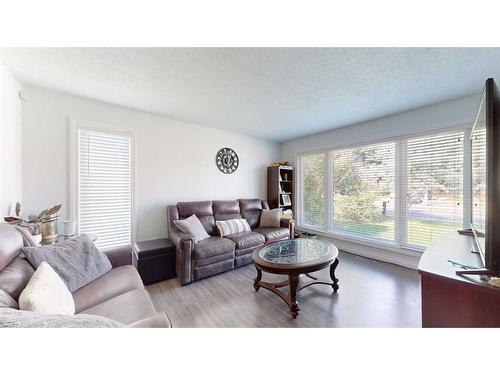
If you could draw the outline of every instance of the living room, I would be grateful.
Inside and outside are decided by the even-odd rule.
[[[2,335],[23,340],[50,338],[58,344],[89,332],[100,340],[82,339],[82,345],[94,345],[102,361],[107,339],[123,350],[137,342],[167,343],[173,357],[183,346],[201,340],[206,346],[214,335],[220,340],[201,357],[208,361],[217,346],[237,355],[236,341],[250,351],[273,339],[321,342],[322,349],[304,348],[305,355],[327,357],[338,350],[350,364],[354,352],[378,351],[403,340],[417,346],[447,344],[453,354],[461,349],[450,330],[435,331],[427,328],[500,328],[500,236],[495,230],[498,215],[500,164],[495,151],[500,138],[499,49],[492,40],[432,42],[436,34],[431,31],[424,43],[396,40],[381,44],[379,33],[369,43],[318,38],[313,26],[308,43],[292,28],[293,42],[285,42],[269,30],[258,44],[235,36],[234,42],[200,38],[201,24],[185,40],[174,34],[163,40],[147,26],[134,40],[125,31],[120,42],[98,28],[85,36],[68,29],[73,41],[54,37],[54,25],[40,31],[40,41],[33,34],[0,43],[0,291],[0,328],[82,328],[78,330],[33,330],[1,329]],[[496,330],[460,330],[469,340],[487,340]],[[330,342],[346,342],[342,351]],[[145,359],[146,347],[137,350]]]

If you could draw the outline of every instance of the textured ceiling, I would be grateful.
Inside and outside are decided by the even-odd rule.
[[[4,48],[0,50],[0,58],[7,67],[21,82],[44,87],[213,127],[277,141],[281,141],[378,118],[403,111],[479,92],[486,78],[500,76],[500,48],[479,49],[475,48],[218,48],[24,48],[20,49]]]

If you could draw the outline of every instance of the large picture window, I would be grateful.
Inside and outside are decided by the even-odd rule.
[[[316,227],[325,228],[326,224],[325,187],[325,168],[326,158],[325,153],[319,153],[310,155],[304,156],[302,161],[303,169],[303,220],[304,224]]]
[[[463,228],[463,167],[464,131],[454,133],[408,139],[407,146],[407,168],[408,172],[407,195],[407,203],[408,217],[407,230],[408,234],[407,239],[408,244],[426,246],[439,237],[448,232]]]
[[[463,228],[465,216],[470,214],[464,205],[464,179],[469,177],[464,172],[464,156],[466,131],[455,131],[416,137],[401,138],[390,142],[371,144],[342,149],[334,149],[319,153],[300,156],[302,183],[298,197],[302,204],[299,208],[298,217],[299,226],[315,228],[338,236],[380,241],[417,248],[423,248],[445,233]]]
[[[395,150],[395,143],[380,144],[360,147],[333,152],[333,190],[334,194],[333,205],[333,226],[334,232],[371,238],[394,241],[394,202]]]

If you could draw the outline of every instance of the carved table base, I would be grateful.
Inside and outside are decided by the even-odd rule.
[[[292,270],[288,275],[288,280],[282,280],[284,281],[274,283],[262,281],[262,270],[256,263],[255,266],[257,271],[257,275],[254,280],[254,287],[257,292],[260,287],[264,288],[274,293],[283,299],[287,304],[289,306],[291,315],[295,319],[299,313],[300,310],[298,306],[297,297],[297,292],[312,285],[319,284],[330,285],[335,293],[339,289],[338,280],[335,276],[335,270],[339,262],[336,258],[330,266],[330,273],[331,281],[326,279],[318,278],[312,276],[308,273],[300,273]],[[306,281],[300,280],[300,275],[304,275],[312,281]],[[289,291],[287,294],[281,290],[279,290],[285,286],[289,286]]]

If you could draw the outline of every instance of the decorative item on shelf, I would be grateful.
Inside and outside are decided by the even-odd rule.
[[[64,230],[64,236],[67,237],[71,237],[75,236],[76,232],[76,221],[74,220],[66,220],[63,222]]]
[[[275,162],[270,165],[271,167],[284,166],[288,166],[289,164],[289,162],[287,161],[277,161],[279,162]]]
[[[216,162],[218,169],[222,172],[226,174],[230,174],[236,171],[239,165],[239,160],[238,156],[235,151],[230,148],[225,147],[219,150],[216,156]]]
[[[289,195],[288,194],[284,194],[282,195],[283,205],[286,206],[290,206],[291,204],[291,200]]]
[[[287,219],[292,220],[293,218],[293,211],[290,209],[286,209],[282,211],[282,216],[280,216],[284,219]]]

